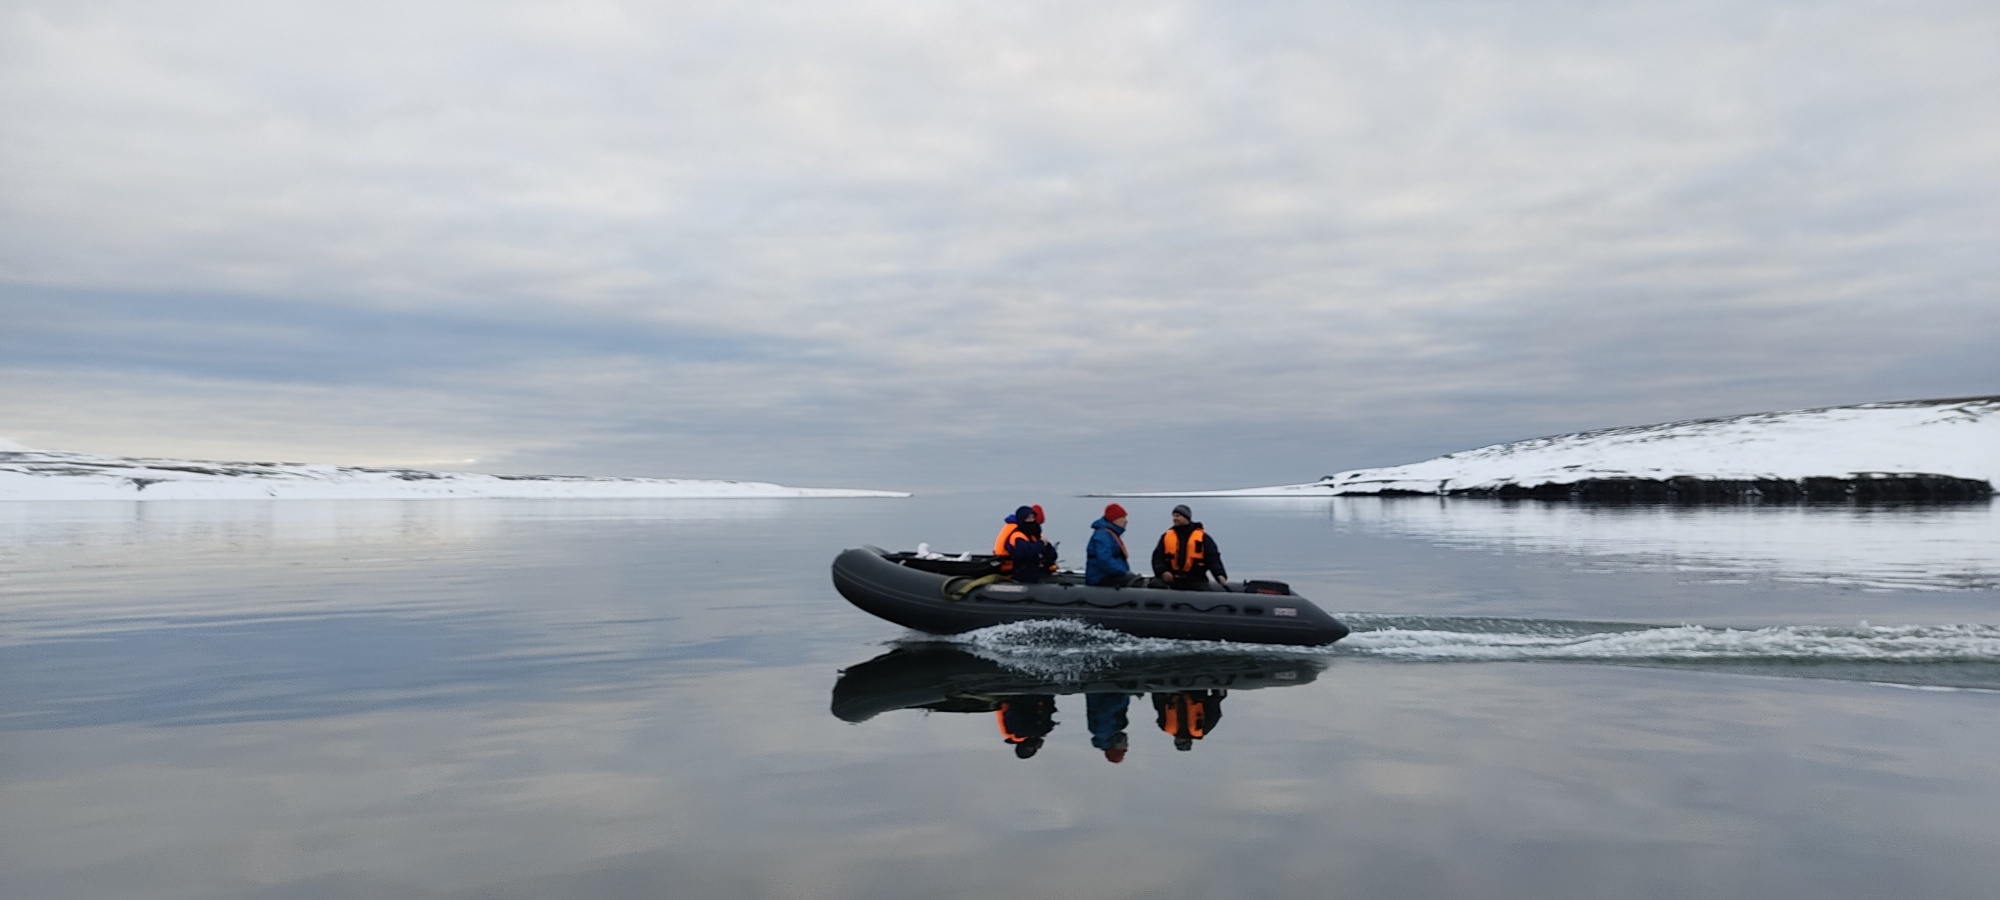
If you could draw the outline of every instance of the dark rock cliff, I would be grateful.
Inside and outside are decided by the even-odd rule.
[[[1988,481],[1925,473],[1857,473],[1849,477],[1817,477],[1801,479],[1715,480],[1687,477],[1660,479],[1630,478],[1587,479],[1574,482],[1448,490],[1448,496],[1577,501],[1604,503],[1679,503],[1683,504],[1761,502],[1767,503],[1824,502],[1882,503],[1899,502],[1951,502],[1985,500],[1995,493]]]

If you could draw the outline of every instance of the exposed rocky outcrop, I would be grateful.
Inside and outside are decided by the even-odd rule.
[[[1957,502],[1986,500],[1994,494],[1994,487],[1987,481],[1926,473],[1861,473],[1849,478],[1814,477],[1795,480],[1775,479],[1740,480],[1679,477],[1662,479],[1624,478],[1590,479],[1572,483],[1547,483],[1530,486],[1513,484],[1448,491],[1449,496],[1575,501],[1599,503],[1664,503],[1668,504],[1837,502],[1847,503]]]

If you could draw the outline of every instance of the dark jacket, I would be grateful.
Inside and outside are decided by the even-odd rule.
[[[1195,530],[1203,530],[1200,565],[1194,568],[1193,575],[1211,574],[1219,578],[1226,578],[1227,574],[1216,543],[1199,522],[1192,522],[1186,525],[1175,525],[1169,531],[1179,533],[1178,542],[1184,553],[1188,551],[1188,538]],[[1165,579],[1173,567],[1166,550],[1166,536],[1164,532],[1152,552],[1152,565],[1156,576]],[[1188,580],[1198,582],[1206,580],[1197,576]]]
[[[1007,539],[1007,556],[1011,564],[1011,576],[1019,582],[1038,582],[1054,570],[1057,560],[1057,551],[1054,546],[1043,539],[1038,526],[1027,526],[1019,529]]]
[[[1101,517],[1091,524],[1093,531],[1088,543],[1085,579],[1087,585],[1113,584],[1123,586],[1129,578],[1131,572],[1126,549],[1120,537],[1126,530]]]
[[[996,716],[1003,738],[1009,743],[1021,743],[1030,739],[1043,737],[1049,734],[1057,724],[1053,717],[1056,712],[1055,697],[1048,695],[1014,695],[1004,697]]]

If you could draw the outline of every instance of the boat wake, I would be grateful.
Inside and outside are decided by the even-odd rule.
[[[1355,632],[1338,647],[1341,651],[1391,658],[1441,660],[1492,660],[1699,661],[1706,660],[1958,662],[2000,663],[2000,627],[1984,625],[1896,626],[1780,626],[1750,629],[1499,619],[1356,616],[1348,619]]]
[[[1475,617],[1425,617],[1352,614],[1341,617],[1354,632],[1335,646],[1309,648],[1140,638],[1072,622],[1050,621],[1016,623],[928,641],[943,641],[1012,668],[1055,676],[1080,673],[1135,657],[1230,654],[1319,659],[1364,658],[1423,663],[1560,662],[1692,670],[1736,674],[1878,682],[1895,686],[2000,690],[2000,625],[1786,625],[1752,628]]]

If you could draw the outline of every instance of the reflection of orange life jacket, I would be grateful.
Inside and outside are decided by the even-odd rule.
[[[1027,739],[1022,736],[1016,735],[1009,731],[1007,723],[1007,704],[1003,703],[1000,708],[995,710],[996,719],[1000,732],[1007,743],[1017,744]]]
[[[1017,744],[1047,735],[1057,723],[1053,719],[1055,708],[1054,697],[1045,695],[1017,695],[1001,701],[996,712],[996,722],[1003,737],[1009,744]],[[1011,729],[1009,719],[1010,715],[1016,718],[1014,723],[1023,726],[1024,733],[1016,733]]]
[[[1195,699],[1183,694],[1174,696],[1162,712],[1161,729],[1171,735],[1184,735],[1196,739],[1204,738],[1207,721],[1207,701]]]
[[[1187,574],[1200,568],[1205,559],[1203,547],[1205,535],[1204,529],[1196,528],[1190,533],[1186,548],[1180,545],[1178,532],[1170,528],[1163,536],[1163,545],[1172,569],[1175,573]]]

